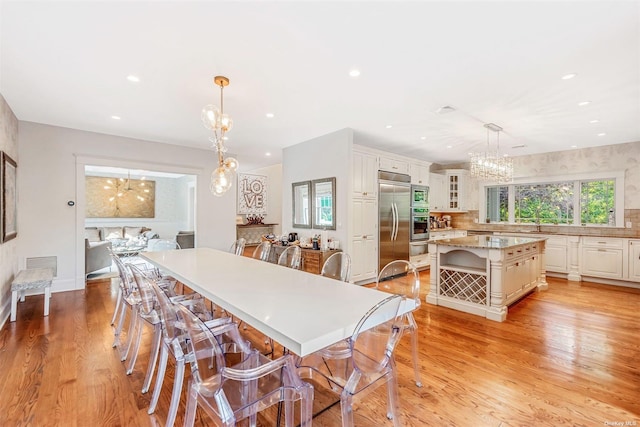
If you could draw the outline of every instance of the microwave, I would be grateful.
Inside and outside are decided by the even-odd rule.
[[[411,207],[424,207],[428,208],[429,204],[429,187],[427,186],[411,185]]]

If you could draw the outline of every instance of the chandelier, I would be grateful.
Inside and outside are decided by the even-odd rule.
[[[210,191],[217,196],[221,196],[231,188],[234,175],[238,167],[238,161],[232,157],[225,157],[226,150],[225,141],[227,140],[226,133],[231,130],[233,123],[232,119],[228,115],[224,113],[223,104],[223,91],[224,87],[229,85],[229,78],[222,76],[215,76],[214,83],[220,87],[220,108],[211,104],[205,106],[202,110],[201,118],[205,127],[213,131],[213,136],[209,137],[217,153],[218,167],[212,172],[210,186]]]
[[[487,151],[481,152],[471,153],[470,168],[471,176],[479,180],[490,181],[501,183],[511,182],[513,179],[513,160],[505,155],[499,154],[499,135],[503,128],[492,123],[484,124],[484,126],[487,130]],[[491,149],[490,142],[490,131],[496,133],[496,145],[494,150]]]

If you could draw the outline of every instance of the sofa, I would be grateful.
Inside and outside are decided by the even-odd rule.
[[[159,235],[148,228],[142,227],[85,227],[85,274],[87,274],[111,266],[112,262],[109,249],[114,245],[126,244],[129,241],[137,240],[146,243],[150,239],[157,238]]]
[[[111,267],[112,262],[109,250],[111,246],[111,242],[107,241],[90,242],[88,238],[85,238],[85,275],[89,274],[93,272],[107,267]]]
[[[194,243],[195,235],[194,231],[179,231],[175,239],[181,249],[194,248]]]

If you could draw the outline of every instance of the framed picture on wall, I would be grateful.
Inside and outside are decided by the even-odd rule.
[[[2,152],[0,165],[2,181],[1,184],[2,189],[1,193],[2,233],[2,242],[9,241],[17,236],[17,165],[15,161],[9,157],[6,153]]]
[[[238,174],[238,193],[237,214],[267,214],[267,177],[260,175]]]

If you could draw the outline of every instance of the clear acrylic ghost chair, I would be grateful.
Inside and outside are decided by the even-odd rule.
[[[351,259],[347,252],[337,252],[328,257],[323,266],[321,273],[322,276],[329,277],[338,280],[348,282],[350,278],[351,266]]]
[[[298,372],[303,379],[310,378],[319,384],[327,384],[333,392],[340,395],[342,419],[342,427],[353,427],[353,403],[355,398],[361,399],[378,387],[386,384],[388,397],[387,408],[387,417],[393,421],[395,427],[401,426],[398,417],[398,389],[393,352],[401,335],[401,317],[398,313],[404,298],[398,295],[392,295],[372,307],[361,319],[355,329],[351,338],[298,360]]]
[[[127,311],[133,313],[133,307],[141,302],[139,293],[134,279],[127,265],[132,264],[144,270],[145,274],[151,275],[166,292],[175,295],[174,287],[176,280],[168,276],[159,276],[157,269],[148,269],[148,264],[129,263],[125,264],[119,256],[110,250],[110,252],[113,262],[116,266],[120,279],[119,289],[112,321],[112,326],[117,321],[114,331],[115,337],[113,347],[119,347],[121,344],[120,339]],[[130,346],[130,342],[128,342],[124,351],[121,351],[121,360],[126,360]],[[131,326],[131,320],[134,316],[130,316],[130,328]],[[127,334],[127,339],[132,335]]]
[[[254,259],[258,259],[262,261],[268,261],[271,247],[271,243],[268,241],[264,241],[259,244],[254,250],[252,256]]]
[[[301,267],[301,250],[299,246],[289,246],[281,253],[278,260],[278,264],[280,265],[299,270]]]
[[[184,322],[179,321],[175,303],[169,297],[155,282],[151,280],[150,284],[158,303],[162,328],[162,336],[158,369],[152,397],[149,405],[148,414],[154,414],[163,384],[169,355],[171,355],[175,363],[175,373],[173,381],[172,395],[165,425],[170,426],[174,425],[181,395],[186,363],[190,363],[192,358],[186,347],[186,335]],[[231,323],[231,318],[226,317],[214,319],[205,322],[206,326],[215,334],[218,327]],[[205,310],[203,300],[195,300],[194,304],[186,305],[183,300],[181,304],[187,306],[191,312]]]
[[[230,253],[234,253],[236,255],[242,256],[244,252],[244,250],[246,243],[246,239],[242,238],[240,238],[234,242],[231,246],[229,250]]]
[[[114,333],[115,338],[112,347],[121,347],[121,336],[126,316],[128,311],[130,314],[130,325],[131,327],[133,316],[133,307],[140,304],[140,297],[136,287],[132,276],[124,264],[116,254],[110,251],[112,259],[117,268],[120,280],[117,300],[113,318],[112,325],[117,322],[115,326]],[[124,345],[125,350],[121,350],[121,360],[125,361],[129,348],[129,342]],[[130,334],[127,334],[128,341],[130,341]]]
[[[256,426],[257,413],[271,406],[284,402],[285,426],[293,426],[294,410],[293,406],[297,400],[301,402],[301,426],[311,426],[313,395],[313,387],[301,380],[298,376],[292,355],[287,355],[275,360],[271,360],[250,348],[247,342],[236,342],[241,346],[243,359],[239,363],[230,367],[226,366],[223,350],[217,337],[196,317],[183,307],[178,307],[179,314],[184,322],[189,336],[187,346],[191,354],[195,355],[195,359],[191,364],[191,377],[184,426],[193,426],[198,406],[208,414],[218,426],[235,426],[238,421],[248,419],[250,426]],[[237,325],[231,324],[226,327],[238,334]]]
[[[415,301],[415,307],[414,311],[418,309],[420,305],[420,285],[419,274],[414,265],[405,260],[397,260],[389,263],[381,270],[377,278],[376,289],[394,294],[403,296],[408,299]],[[411,311],[403,315],[403,323],[402,325],[403,333],[407,331],[411,334],[413,363],[415,380],[417,387],[422,387],[419,367],[418,350],[418,335],[417,324]]]
[[[147,372],[143,382],[142,393],[146,393],[149,389],[155,368],[161,344],[162,326],[159,311],[155,309],[158,305],[156,297],[151,285],[152,279],[135,266],[130,264],[128,266],[134,278],[140,297],[140,304],[133,308],[129,340],[130,356],[127,363],[126,374],[130,375],[134,369],[141,341],[143,328],[145,322],[153,327],[153,335]],[[205,307],[202,299],[196,294],[180,295],[171,297],[174,302],[187,306],[200,318],[204,320],[210,320],[214,317]]]

